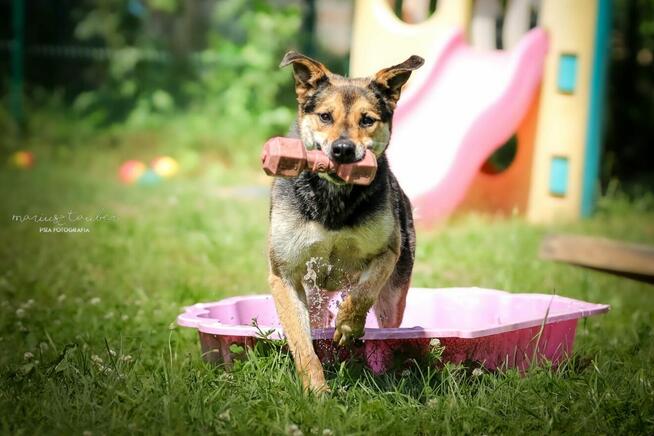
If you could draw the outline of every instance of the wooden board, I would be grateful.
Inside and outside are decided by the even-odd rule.
[[[629,243],[602,238],[573,235],[555,235],[547,235],[542,241],[539,254],[541,259],[563,262],[616,274],[654,284],[654,247],[646,245]]]

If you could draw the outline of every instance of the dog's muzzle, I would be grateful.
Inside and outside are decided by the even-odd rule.
[[[356,145],[350,140],[344,139],[340,139],[333,142],[331,147],[330,154],[331,159],[336,162],[341,164],[348,163],[352,163],[356,161]]]

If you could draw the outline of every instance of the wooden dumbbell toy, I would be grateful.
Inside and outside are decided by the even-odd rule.
[[[353,163],[341,164],[334,162],[324,153],[320,150],[306,150],[301,140],[292,138],[276,137],[265,142],[262,154],[262,166],[266,174],[270,176],[295,177],[305,170],[317,173],[334,173],[344,181],[350,184],[369,185],[374,178],[377,168],[376,156],[368,149],[362,160]]]

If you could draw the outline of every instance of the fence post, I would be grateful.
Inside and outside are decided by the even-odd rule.
[[[11,70],[10,93],[10,109],[13,116],[17,123],[22,126],[24,122],[23,101],[23,73],[24,51],[24,37],[25,7],[24,0],[12,0],[12,17],[13,39],[11,45]]]

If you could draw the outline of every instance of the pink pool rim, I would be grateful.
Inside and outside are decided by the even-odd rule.
[[[344,349],[335,347],[331,340],[334,331],[333,327],[313,330],[314,348],[323,362],[359,357],[377,375],[406,362],[425,357],[435,346],[443,347],[441,361],[454,363],[473,362],[491,370],[499,368],[513,368],[524,369],[533,363],[548,361],[555,365],[572,353],[577,324],[580,318],[608,312],[608,305],[590,303],[556,295],[517,293],[478,288],[447,288],[439,289],[413,288],[409,290],[403,322],[399,328],[380,328],[373,313],[368,314],[365,334],[360,345]],[[279,322],[272,297],[268,295],[253,295],[228,298],[217,302],[195,304],[186,308],[177,318],[178,325],[198,329],[204,359],[213,362],[231,363],[237,357],[232,346],[251,347],[261,338],[261,331],[268,332],[271,339],[283,339],[283,331]],[[330,312],[336,313],[340,297],[335,293],[330,302]]]

